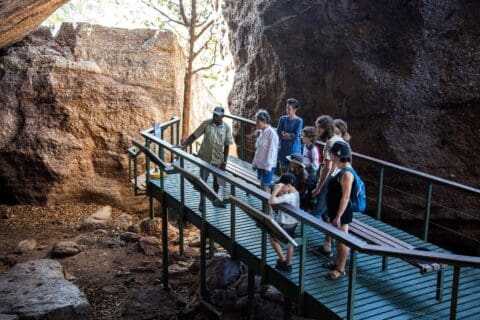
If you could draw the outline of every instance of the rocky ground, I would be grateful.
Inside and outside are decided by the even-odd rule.
[[[217,246],[216,257],[208,262],[207,282],[211,295],[208,302],[197,301],[199,242],[198,231],[192,227],[185,230],[185,256],[178,255],[178,229],[173,225],[169,225],[169,268],[171,291],[166,293],[161,287],[161,219],[153,220],[131,215],[112,207],[77,203],[46,207],[0,205],[0,278],[15,266],[27,261],[42,259],[53,259],[59,262],[63,268],[64,277],[80,288],[90,303],[94,319],[241,319],[245,315],[247,299],[247,281],[246,266],[233,260]],[[255,314],[257,319],[281,319],[283,295],[272,286],[262,287],[257,278],[255,292]]]

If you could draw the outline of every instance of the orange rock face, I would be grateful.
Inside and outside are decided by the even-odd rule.
[[[175,115],[181,115],[185,62],[182,50],[171,32],[142,29],[134,30],[116,29],[80,24],[75,27],[65,23],[55,38],[48,29],[41,28],[13,46],[5,49],[0,54],[0,104],[2,111],[0,122],[0,201],[14,203],[53,203],[73,199],[102,202],[127,207],[134,203],[127,181],[128,164],[126,150],[131,144],[131,139],[141,139],[139,132],[151,126],[156,121],[165,121]]]

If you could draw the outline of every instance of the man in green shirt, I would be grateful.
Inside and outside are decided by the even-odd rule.
[[[232,130],[230,126],[223,122],[224,108],[220,106],[216,106],[213,111],[213,118],[204,121],[180,146],[181,149],[192,143],[201,136],[204,135],[203,141],[198,154],[199,158],[225,171],[228,158],[230,145],[233,144]],[[208,170],[201,170],[201,177],[205,182],[208,178],[209,174]],[[216,177],[214,176],[213,188],[216,193],[219,189],[219,185]]]

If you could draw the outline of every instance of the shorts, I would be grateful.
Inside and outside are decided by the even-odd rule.
[[[294,238],[295,236],[295,228],[296,230],[297,223],[293,223],[295,224],[279,224],[290,237]]]
[[[318,218],[323,217],[321,218],[326,217],[328,211],[327,209],[326,198],[327,192],[327,188],[324,184],[324,186],[316,198],[316,203],[314,208],[312,212],[313,216],[317,217]]]
[[[269,172],[268,175],[264,169],[261,169],[257,168],[257,177],[260,181],[262,186],[269,186],[271,185],[275,169],[276,168],[272,168]]]

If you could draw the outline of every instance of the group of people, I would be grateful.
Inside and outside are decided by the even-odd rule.
[[[271,125],[271,117],[265,109],[258,110],[255,116],[257,129],[256,134],[256,149],[252,164],[263,190],[271,193],[269,201],[270,206],[286,203],[304,210],[347,233],[353,217],[353,211],[350,198],[355,185],[356,172],[352,167],[352,155],[349,143],[350,138],[346,122],[326,115],[319,116],[315,122],[315,127],[309,126],[303,127],[303,119],[296,114],[301,104],[295,99],[288,99],[286,103],[286,114],[280,117],[276,131]],[[215,107],[213,119],[206,120],[196,131],[181,144],[182,148],[203,134],[204,138],[199,153],[200,158],[224,170],[226,166],[230,146],[233,142],[231,127],[222,121],[225,110],[221,107]],[[345,266],[349,248],[337,240],[337,254],[335,260],[323,265],[331,271],[327,275],[327,279],[337,279],[345,276]],[[293,247],[288,247],[286,257],[283,253],[282,247],[274,237],[270,237],[271,243],[279,258],[276,265],[277,269],[290,272]],[[294,236],[298,220],[281,210],[273,211],[273,218],[289,235]],[[324,242],[318,249],[321,254],[331,257],[331,239],[326,235]],[[272,186],[272,181],[276,170],[281,174],[280,179]],[[214,189],[218,192],[218,183],[214,178]],[[209,176],[202,173],[202,178],[206,180]],[[317,144],[318,139],[325,144]]]

